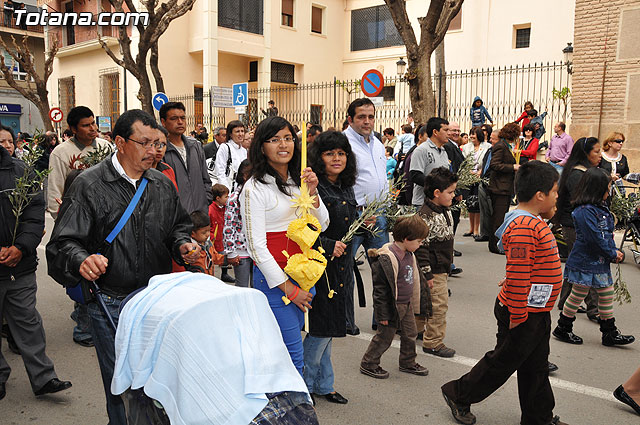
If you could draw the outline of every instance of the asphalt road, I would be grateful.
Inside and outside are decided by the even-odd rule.
[[[335,372],[335,389],[349,399],[348,405],[333,405],[319,398],[317,408],[321,424],[455,424],[441,396],[440,385],[462,375],[495,344],[496,325],[493,316],[493,305],[498,290],[497,283],[504,274],[504,257],[490,254],[485,245],[459,236],[455,247],[465,255],[456,259],[456,265],[465,269],[462,274],[450,279],[451,296],[448,317],[446,344],[458,352],[452,359],[442,359],[419,352],[418,361],[430,371],[428,377],[418,377],[398,372],[398,340],[384,356],[381,365],[392,374],[388,380],[376,380],[359,373],[359,362],[372,336],[371,325],[370,273],[367,265],[360,266],[367,288],[367,308],[357,308],[357,323],[362,331],[360,336],[334,339],[332,356]],[[13,370],[7,384],[7,397],[0,402],[0,424],[54,424],[107,424],[102,384],[94,349],[81,347],[72,342],[71,303],[60,286],[46,275],[44,251],[40,248],[41,264],[37,274],[39,285],[38,308],[43,318],[48,341],[47,352],[54,361],[59,378],[73,381],[73,387],[64,393],[37,398],[33,395],[20,357],[10,352],[3,340],[2,351]],[[613,399],[611,392],[640,366],[640,342],[624,347],[609,348],[601,345],[598,326],[580,314],[575,325],[575,332],[586,340],[582,346],[572,346],[552,339],[550,360],[561,368],[553,375],[552,382],[556,403],[555,413],[568,424],[639,424],[638,417],[630,409]],[[513,376],[502,388],[483,402],[471,407],[480,424],[518,424],[520,417],[516,380]],[[623,332],[640,336],[638,305],[640,298],[629,305],[615,306],[617,324]],[[629,255],[621,270],[633,296],[640,297],[640,270]],[[469,224],[463,220],[458,233],[463,233]],[[47,229],[50,235],[52,221],[48,220]]]

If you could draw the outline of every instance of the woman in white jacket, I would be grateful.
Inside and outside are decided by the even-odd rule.
[[[253,286],[264,293],[280,327],[283,339],[295,366],[301,374],[304,366],[302,340],[300,331],[304,323],[304,310],[310,308],[314,289],[309,292],[302,289],[283,272],[287,262],[284,251],[291,255],[301,252],[297,244],[287,238],[286,234],[289,223],[297,218],[300,213],[293,207],[292,199],[300,194],[300,143],[291,124],[281,117],[269,117],[259,124],[249,151],[249,158],[252,169],[251,176],[244,186],[240,198],[244,230],[249,254],[255,264],[253,278]],[[318,178],[310,168],[306,168],[301,177],[307,184],[310,195],[316,196],[314,208],[311,212],[319,221],[323,231],[329,226],[329,215],[317,192]],[[284,296],[291,302],[285,303]]]
[[[480,127],[473,127],[469,133],[469,142],[462,147],[462,152],[465,158],[472,156],[473,166],[473,172],[479,176],[482,172],[481,168],[484,157],[492,145],[484,141],[484,133]],[[480,213],[478,198],[478,185],[476,184],[470,188],[469,193],[465,200],[469,212],[470,222],[470,231],[462,235],[466,237],[478,235],[479,231]]]

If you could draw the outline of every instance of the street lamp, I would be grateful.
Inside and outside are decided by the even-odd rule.
[[[406,67],[407,63],[403,60],[403,57],[400,57],[399,61],[396,62],[397,68],[397,75],[402,79],[404,79]]]
[[[573,71],[572,66],[573,62],[572,61],[573,53],[574,49],[571,42],[568,42],[566,47],[562,50],[567,68],[567,73],[571,75]]]

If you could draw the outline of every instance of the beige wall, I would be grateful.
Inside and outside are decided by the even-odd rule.
[[[468,0],[463,3],[462,12],[462,29],[448,32],[445,38],[445,57],[447,70],[473,69],[540,62],[564,61],[562,50],[573,38],[574,0],[539,0],[532,5],[510,0]],[[406,58],[406,49],[402,46],[351,52],[351,10],[385,4],[383,0],[347,0],[343,20],[345,32],[342,47],[344,58],[344,78],[359,78],[367,69],[383,67],[385,76],[394,76],[396,72],[395,62],[402,56]],[[420,36],[418,17],[426,15],[430,0],[407,0],[408,13],[418,40]],[[530,48],[515,49],[513,45],[514,25],[531,23]],[[435,56],[431,63],[435,64]]]
[[[576,10],[574,72],[572,101],[573,119],[570,131],[574,139],[585,136],[593,136],[605,139],[611,131],[621,131],[627,139],[622,152],[630,159],[630,169],[637,172],[640,165],[640,117],[638,100],[640,96],[640,53],[638,41],[640,37],[640,0],[613,0],[606,2],[595,0],[576,0]],[[597,15],[603,19],[592,19]]]

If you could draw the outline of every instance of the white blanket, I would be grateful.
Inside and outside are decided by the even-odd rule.
[[[116,338],[116,364],[111,389],[113,394],[121,394],[129,388],[136,389],[144,387],[145,394],[163,404],[172,424],[248,424],[268,403],[265,393],[288,391],[307,392],[306,385],[291,361],[278,327],[264,294],[256,290],[230,286],[211,276],[185,272],[158,276],[151,279],[147,288],[131,299],[125,306],[120,316]]]

